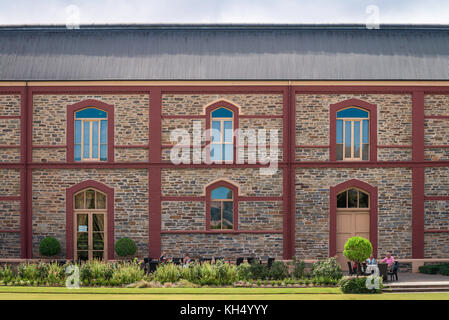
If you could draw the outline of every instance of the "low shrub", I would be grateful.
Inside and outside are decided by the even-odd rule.
[[[114,285],[125,285],[129,284],[145,279],[145,272],[140,266],[140,265],[136,259],[131,262],[123,262],[116,265],[115,269],[113,269],[111,274],[111,269],[104,269],[104,279],[108,284],[108,278],[110,275],[110,283]]]
[[[156,270],[152,275],[154,280],[163,284],[166,282],[176,282],[180,280],[182,272],[181,267],[172,263],[166,263],[159,265]]]
[[[246,281],[250,279],[251,279],[251,265],[247,263],[243,263],[238,266],[237,267],[237,271],[238,279],[241,280]]]
[[[441,264],[427,265],[419,267],[419,271],[420,273],[429,274],[436,274],[449,275],[448,273],[449,265],[448,263],[444,263],[446,264]]]
[[[255,262],[251,264],[250,265],[250,269],[251,279],[256,280],[260,279],[263,280],[267,278],[268,276],[268,270],[266,265],[259,262]]]
[[[45,237],[40,243],[39,248],[39,252],[42,256],[47,257],[52,257],[57,255],[61,252],[61,248],[60,244],[58,240],[52,237]]]
[[[449,266],[442,266],[444,267],[440,267],[439,272],[442,275],[449,276]]]
[[[377,277],[372,276],[368,277],[345,277],[340,280],[339,284],[343,293],[348,294],[372,294],[381,293],[383,286],[382,281],[382,277]],[[377,287],[375,282],[379,285]]]
[[[270,279],[279,280],[287,278],[289,274],[287,265],[286,265],[281,261],[276,261],[272,263],[271,267],[268,272],[268,276]]]
[[[133,256],[136,252],[137,251],[137,247],[135,243],[132,239],[127,238],[123,238],[116,241],[115,246],[115,251],[118,256],[123,257]]]
[[[293,259],[293,272],[292,274],[294,278],[299,279],[304,277],[305,275],[305,262],[301,260],[297,260],[295,256]]]
[[[312,277],[326,277],[338,280],[342,278],[342,272],[341,267],[337,262],[335,258],[328,258],[330,259],[317,261],[316,263],[313,263],[311,273]]]

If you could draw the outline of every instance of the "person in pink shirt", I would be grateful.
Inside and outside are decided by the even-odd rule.
[[[388,252],[386,257],[382,260],[383,263],[387,263],[389,268],[390,267],[393,265],[395,261],[393,256]]]

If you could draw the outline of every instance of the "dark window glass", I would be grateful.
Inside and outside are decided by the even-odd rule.
[[[359,207],[362,208],[368,208],[369,206],[369,198],[368,194],[361,192],[359,192]]]
[[[354,189],[350,189],[349,191],[348,189],[348,208],[357,208],[357,197],[358,191]]]
[[[211,214],[210,224],[210,228],[213,229],[221,229],[221,202],[211,202],[211,210],[210,214]]]
[[[337,195],[337,208],[346,208],[347,206],[346,199],[347,195],[347,191],[346,191]]]
[[[233,203],[231,202],[223,202],[223,229],[232,229],[233,227]]]
[[[336,149],[336,159],[339,160],[343,160],[343,144],[337,144]]]

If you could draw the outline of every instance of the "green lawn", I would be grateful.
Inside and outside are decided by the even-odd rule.
[[[411,299],[416,300],[449,300],[449,293],[402,293],[400,294],[388,293],[373,295],[356,295],[342,294],[339,288],[151,288],[143,289],[121,288],[87,288],[75,289],[39,287],[0,287],[0,300],[14,300],[18,299],[37,300],[81,300],[85,299],[90,300],[96,299],[103,300],[238,300],[242,299],[249,300],[407,300]]]

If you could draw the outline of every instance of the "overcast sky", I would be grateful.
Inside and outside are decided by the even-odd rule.
[[[106,23],[365,23],[370,19],[377,19],[381,23],[442,24],[449,24],[449,0],[307,0],[178,0],[75,0],[71,1],[61,0],[0,0],[0,24],[64,24],[78,21],[82,24],[93,23],[99,24]]]

